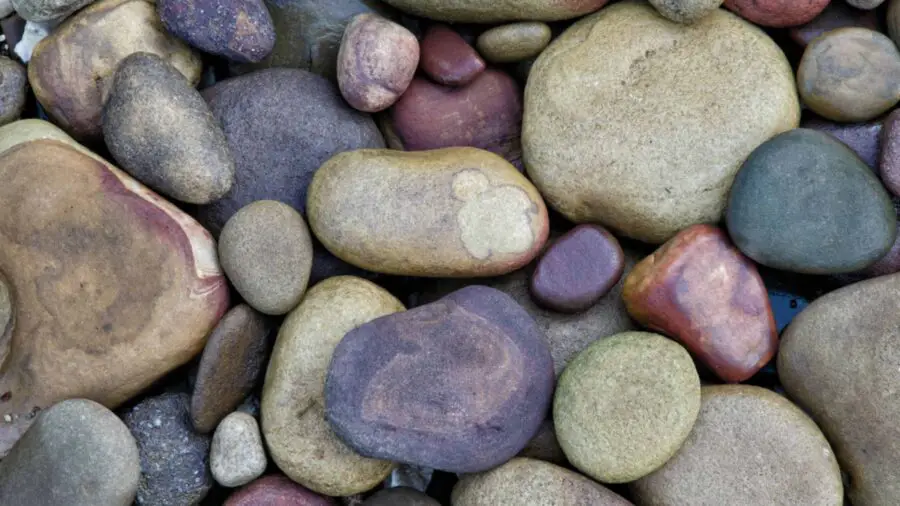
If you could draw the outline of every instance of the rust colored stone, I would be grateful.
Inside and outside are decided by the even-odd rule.
[[[775,355],[778,344],[775,322],[765,287],[754,263],[735,248],[721,229],[710,225],[695,225],[682,231],[637,265],[625,280],[623,296],[627,308],[632,317],[648,328],[665,333],[680,342],[719,377],[728,382],[741,382],[751,377]]]
[[[438,83],[450,86],[462,86],[471,82],[486,69],[486,64],[475,49],[463,39],[461,35],[445,25],[433,25],[427,31],[421,43],[421,51],[420,68],[432,79]]]
[[[805,24],[815,18],[829,4],[830,0],[724,0],[724,6],[749,21],[762,26],[773,27],[787,27]]]
[[[335,502],[331,499],[318,495],[299,485],[282,475],[270,475],[258,479],[234,493],[225,501],[224,506],[335,506]]]

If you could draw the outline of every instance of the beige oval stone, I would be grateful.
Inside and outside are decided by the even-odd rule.
[[[314,233],[331,252],[346,262],[371,271],[400,275],[441,277],[490,276],[511,272],[528,263],[536,256],[547,239],[549,228],[547,210],[536,188],[506,160],[492,153],[475,148],[456,147],[429,151],[360,150],[341,153],[333,157],[317,171],[309,188],[307,214]]]
[[[537,56],[550,42],[552,35],[551,29],[546,23],[538,22],[519,22],[500,26],[487,30],[478,37],[476,44],[478,50],[485,59],[495,63],[503,63],[516,62]]]
[[[439,0],[384,0],[389,4],[413,15],[441,21],[483,23],[494,23],[518,20],[530,20],[551,21],[569,19],[585,15],[603,7],[609,0]]]
[[[541,53],[531,71],[526,89],[522,142],[527,172],[550,205],[574,222],[598,222],[626,236],[652,243],[662,243],[687,226],[698,223],[715,223],[721,219],[731,184],[743,160],[762,142],[799,124],[800,111],[792,70],[781,49],[760,29],[721,8],[689,26],[664,19],[646,2],[625,1],[611,6],[575,23]]]
[[[388,476],[395,466],[390,462],[362,457],[345,445],[332,431],[324,416],[324,387],[327,370],[335,348],[347,332],[376,318],[404,310],[404,306],[387,291],[368,281],[350,276],[327,278],[310,289],[299,306],[288,315],[280,329],[269,365],[261,398],[261,417],[263,433],[272,459],[289,478],[318,493],[333,496],[347,496],[371,490]]]

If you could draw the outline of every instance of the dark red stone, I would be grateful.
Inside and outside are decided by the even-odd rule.
[[[873,171],[878,170],[878,163],[881,153],[882,120],[878,119],[862,123],[837,123],[818,117],[813,117],[803,122],[802,127],[821,131],[829,134],[841,141],[853,150]]]
[[[803,25],[794,27],[789,30],[790,37],[800,46],[805,47],[814,39],[822,34],[835,29],[847,27],[858,27],[870,29],[876,31],[880,31],[880,24],[876,12],[872,10],[862,10],[851,7],[842,0],[834,0],[822,12],[811,21]]]
[[[445,25],[433,25],[426,32],[420,44],[420,68],[432,79],[438,83],[450,86],[460,86],[468,84],[486,69],[485,62],[474,48],[463,39],[461,35]]]
[[[554,387],[554,370],[550,353],[542,333],[530,315],[509,296],[490,287],[471,285],[432,303],[374,320],[349,332],[337,346],[327,376],[325,390],[326,417],[337,435],[360,455],[459,473],[481,472],[502,464],[521,451],[538,430],[548,411]]]
[[[579,225],[564,235],[549,247],[539,261],[531,278],[530,287],[532,296],[537,303],[545,308],[565,313],[576,313],[586,310],[592,306],[616,284],[622,275],[624,267],[624,253],[616,238],[603,227],[595,225]]]
[[[336,504],[332,499],[320,496],[299,485],[282,475],[270,475],[256,480],[231,495],[225,502],[223,506],[335,506]]]
[[[773,27],[788,27],[800,25],[810,22],[829,4],[830,0],[724,0],[725,7],[751,22],[762,26]]]

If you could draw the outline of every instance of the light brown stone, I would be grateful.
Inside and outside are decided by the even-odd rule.
[[[480,54],[489,61],[496,63],[503,63],[516,62],[537,56],[550,42],[552,35],[551,29],[547,24],[540,22],[520,22],[499,26],[485,31],[478,37],[476,46]]]

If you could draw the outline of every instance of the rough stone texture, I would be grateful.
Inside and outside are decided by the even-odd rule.
[[[521,451],[545,419],[553,391],[554,380],[551,356],[536,324],[527,312],[501,291],[482,286],[468,286],[426,306],[376,319],[349,332],[335,349],[325,384],[325,415],[337,435],[360,454],[458,473],[480,472],[501,464]]]
[[[0,0],[0,18],[4,18],[8,17],[16,11],[12,4],[12,0]],[[11,46],[15,46],[12,43]]]
[[[515,2],[488,0],[385,0],[390,4],[404,11],[417,16],[442,21],[454,22],[497,23],[506,21],[525,20],[556,21],[580,17],[603,7],[609,0],[520,0]]]
[[[223,506],[335,506],[335,502],[330,498],[320,496],[306,489],[281,475],[271,475],[259,479],[236,492],[229,497]]]
[[[900,51],[890,38],[878,32],[863,28],[850,27],[830,31],[810,43],[805,50],[797,71],[797,85],[803,102],[816,113],[834,121],[851,122],[868,121],[889,110],[900,101]]]
[[[899,305],[900,275],[894,274],[850,285],[819,298],[798,315],[784,333],[778,360],[778,373],[787,393],[809,412],[832,442],[842,468],[849,476],[849,495],[853,505],[890,506],[900,497],[900,429],[896,422],[900,414],[900,390],[894,387],[900,382],[900,349],[897,345]]]
[[[552,35],[551,29],[547,24],[540,22],[520,22],[494,27],[484,32],[478,37],[476,46],[481,55],[486,59],[494,63],[505,63],[516,62],[537,56],[550,42]]]
[[[242,303],[232,309],[222,318],[209,337],[200,360],[191,400],[190,413],[194,429],[200,433],[210,433],[224,417],[236,409],[258,384],[267,362],[269,347],[268,335],[272,330],[273,322],[247,305]]]
[[[274,200],[260,200],[247,205],[230,218],[221,232],[218,247],[219,256],[223,269],[231,282],[248,304],[264,314],[279,315],[287,313],[299,303],[306,289],[313,260],[313,248],[308,228],[302,216],[289,205]]]
[[[549,246],[539,260],[531,277],[529,287],[532,295],[541,306],[564,313],[575,313],[587,310],[614,287],[622,276],[625,262],[624,253],[616,238],[603,228],[595,225],[580,225],[571,230]]]
[[[724,6],[746,19],[756,24],[769,27],[787,27],[805,24],[815,18],[829,4],[830,0],[724,0]]]
[[[140,473],[140,463],[136,442],[120,419],[100,404],[84,399],[74,399],[61,402],[41,413],[26,434],[0,463],[0,505],[131,506],[137,490]]]
[[[26,70],[24,66],[17,62],[4,56],[0,56],[0,126],[6,125],[19,118],[26,104],[26,94],[28,83]]]
[[[555,433],[555,427],[551,419],[543,422],[537,433],[519,454],[519,457],[541,460],[563,466],[568,466],[568,460],[559,444],[558,439]]]
[[[776,326],[766,289],[754,263],[735,248],[724,231],[709,225],[695,225],[681,232],[634,268],[625,280],[623,298],[630,314],[643,325],[673,337],[685,346],[720,378],[729,382],[739,382],[747,380],[771,360],[778,348]]]
[[[394,488],[384,489],[376,493],[362,503],[362,506],[441,506],[438,501],[415,489],[403,487],[396,487]]]
[[[166,31],[157,14],[153,3],[146,0],[99,0],[80,11],[57,28],[36,47],[28,68],[29,80],[39,101],[53,120],[76,139],[97,142],[101,137],[102,109],[112,84],[114,72],[121,61],[132,53],[141,51],[156,54],[166,59],[194,85],[199,82],[202,66],[199,55]]]
[[[736,245],[742,252],[761,264],[778,269],[811,274],[830,274],[852,272],[869,266],[886,254],[894,242],[897,232],[897,219],[889,196],[873,173],[847,146],[824,133],[806,129],[798,129],[777,136],[761,145],[748,157],[736,178],[732,189],[726,218],[729,232]]]
[[[893,111],[884,121],[883,130],[881,138],[882,148],[880,159],[878,163],[878,170],[880,174],[881,180],[887,190],[896,196],[900,196],[900,111]]]
[[[780,395],[760,387],[739,385],[703,386],[700,414],[690,436],[678,453],[657,472],[632,484],[631,488],[636,502],[642,506],[662,506],[675,504],[708,505],[783,506],[803,505],[840,506],[844,503],[840,470],[828,442],[813,421],[797,407]]]
[[[849,6],[846,2],[833,1],[817,16],[811,21],[803,25],[791,28],[788,32],[794,41],[801,46],[805,47],[814,39],[827,32],[835,29],[849,27],[857,27],[880,31],[880,21],[874,11],[867,11],[859,10]]]
[[[661,15],[675,22],[687,24],[693,23],[707,16],[717,9],[722,5],[723,0],[650,0],[651,3]]]
[[[140,457],[141,477],[135,501],[136,506],[156,506],[160,505],[187,506],[198,504],[207,494],[213,483],[209,468],[210,437],[196,434],[192,429],[188,411],[189,397],[182,393],[167,393],[159,396],[146,398],[124,414],[123,420],[137,441]]]
[[[474,148],[448,148],[434,151],[404,152],[389,150],[360,150],[339,154],[328,161],[317,171],[309,189],[308,216],[313,232],[331,252],[348,263],[376,272],[402,275],[436,277],[492,276],[511,272],[527,264],[539,253],[547,238],[549,229],[547,211],[539,193],[527,179],[499,156]]]
[[[435,24],[428,28],[420,44],[421,50],[420,67],[425,74],[437,83],[449,86],[463,86],[468,84],[486,69],[486,64],[477,52],[461,35],[447,25]]]
[[[74,13],[78,10],[94,1],[95,0],[12,0],[12,6],[18,15],[27,20],[38,22],[59,20],[67,17]]]
[[[406,90],[412,80],[419,63],[419,44],[414,34],[402,26],[376,14],[366,13],[358,15],[348,24],[341,43],[337,63],[337,81],[342,94],[349,104],[358,110],[366,112],[376,112],[386,109],[396,102]]]
[[[267,459],[262,439],[256,419],[247,413],[234,412],[226,417],[218,426],[212,439],[210,453],[210,467],[212,475],[216,482],[225,487],[237,487],[249,483],[263,474],[267,466]]]
[[[0,394],[8,399],[0,404],[0,418],[12,421],[0,424],[0,457],[6,452],[32,422],[35,408],[45,408],[64,399],[86,397],[113,409],[201,351],[207,335],[228,307],[228,287],[217,262],[214,243],[208,233],[188,216],[74,141],[54,126],[40,120],[24,120],[0,128],[0,208],[17,210],[0,216],[0,271],[10,290],[15,317],[9,339],[0,343]]]
[[[281,327],[269,365],[262,396],[261,417],[263,431],[272,459],[285,474],[302,485],[325,495],[345,496],[370,490],[383,481],[395,466],[390,462],[364,458],[347,447],[332,431],[324,417],[324,393],[326,372],[335,348],[348,331],[378,317],[404,310],[403,305],[385,290],[370,282],[356,277],[343,276],[327,279],[312,287],[300,305],[288,315]]]
[[[522,169],[521,134],[522,102],[519,87],[515,80],[503,71],[491,69],[479,74],[472,83],[460,88],[452,88],[436,84],[422,78],[414,79],[404,95],[383,118],[383,127],[389,146],[394,149],[412,151],[428,150],[456,146],[468,146],[485,149],[501,156],[518,168]]]
[[[644,332],[626,332],[594,343],[576,357],[561,375],[554,399],[553,417],[558,440],[569,461],[584,474],[605,483],[624,483],[634,481],[655,471],[673,456],[688,436],[700,410],[700,378],[689,353],[677,343],[661,335]]]
[[[481,474],[465,476],[453,489],[452,498],[452,506],[491,506],[513,504],[520,506],[630,506],[630,502],[602,486],[579,474],[546,462],[522,458],[515,458],[499,467]]]
[[[721,9],[692,25],[677,24],[659,16],[650,4],[625,0],[575,23],[551,44],[534,63],[525,92],[525,113],[522,137],[527,172],[549,204],[572,221],[603,224],[618,233],[647,242],[663,243],[682,229],[696,223],[713,223],[721,219],[732,180],[744,159],[764,140],[799,124],[799,107],[792,70],[780,48],[763,31]]]
[[[164,25],[168,31],[202,51],[242,63],[258,62],[270,54],[274,47],[276,38],[275,28],[271,16],[262,0],[156,0],[157,10]]]
[[[234,161],[223,133],[202,97],[175,68],[155,54],[140,52],[124,58],[115,73],[108,100],[103,110],[102,123],[105,143],[118,164],[131,175],[156,191],[180,201],[196,204],[206,204],[219,199],[231,189],[234,181]]]
[[[884,120],[880,119],[859,123],[837,123],[816,117],[812,117],[802,122],[801,127],[821,131],[829,134],[841,141],[854,151],[872,170],[877,172],[882,148],[882,129]]]

